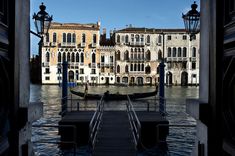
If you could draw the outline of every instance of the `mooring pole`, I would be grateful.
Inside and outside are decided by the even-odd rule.
[[[160,64],[159,65],[160,71],[159,75],[160,79],[159,88],[159,112],[163,113],[164,115],[165,113],[165,102],[164,87],[164,69],[165,65],[164,64],[164,60],[162,59]]]
[[[67,98],[68,94],[67,87],[68,89],[67,79],[68,67],[68,63],[64,60],[62,64],[63,68],[62,79],[62,97],[61,112],[62,117],[67,110]]]

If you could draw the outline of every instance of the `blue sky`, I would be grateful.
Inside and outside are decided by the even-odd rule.
[[[101,22],[101,28],[107,28],[107,33],[111,30],[115,28],[118,30],[124,28],[128,25],[132,24],[133,27],[161,28],[184,28],[183,21],[181,17],[182,13],[186,13],[191,8],[190,6],[195,1],[191,0],[31,0],[30,17],[31,26],[31,30],[35,31],[35,27],[32,18],[33,13],[39,11],[39,6],[42,2],[47,6],[46,11],[51,15],[53,15],[53,21],[65,23],[69,22],[78,23],[96,23],[99,19]],[[38,51],[38,45],[39,39],[33,35],[31,35],[31,53],[36,54]],[[199,1],[197,0],[197,4],[200,6]]]

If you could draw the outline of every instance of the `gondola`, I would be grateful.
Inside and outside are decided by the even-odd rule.
[[[114,94],[110,94],[109,91],[107,91],[104,93],[105,97],[104,95],[104,100],[109,101],[116,100],[114,101],[119,100],[127,100],[127,94],[130,98],[131,99],[136,99],[149,97],[154,96],[158,93],[158,87],[155,88],[157,89],[151,92],[140,93],[124,94],[120,94],[118,93]],[[71,93],[78,96],[85,98],[83,99],[92,100],[100,100],[103,94],[90,94],[88,93],[86,94],[82,92],[71,90],[70,91]]]

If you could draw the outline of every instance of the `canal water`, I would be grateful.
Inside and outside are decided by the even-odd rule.
[[[148,149],[137,154],[140,156],[167,155],[178,156],[189,156],[191,153],[194,146],[196,134],[196,121],[186,113],[186,98],[198,98],[199,94],[199,87],[185,87],[175,86],[173,87],[165,87],[166,106],[166,110],[168,114],[166,118],[168,119],[171,125],[190,125],[192,126],[179,127],[175,126],[170,127],[169,134],[167,138],[168,152],[162,152],[161,149],[157,148]],[[44,103],[44,109],[43,107],[44,114],[42,118],[33,123],[34,127],[32,129],[32,137],[33,147],[36,155],[42,156],[46,156],[65,155],[60,150],[57,143],[60,139],[58,132],[57,124],[60,119],[60,114],[59,116],[60,108],[61,88],[56,85],[30,85],[30,101],[33,102],[40,101]],[[89,86],[89,93],[103,93],[108,90],[111,93],[125,93],[142,92],[146,92],[153,91],[155,87],[146,86],[125,87],[103,86]],[[90,155],[86,147],[81,147],[76,151],[77,155],[86,156]],[[84,86],[76,89],[84,90]],[[51,125],[51,127],[45,127],[42,125]]]

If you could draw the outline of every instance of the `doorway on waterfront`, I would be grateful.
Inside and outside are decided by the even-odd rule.
[[[109,85],[109,77],[105,77],[105,84],[108,85]]]
[[[181,86],[187,86],[188,84],[188,73],[184,71],[183,73],[182,71],[181,78]]]
[[[166,81],[167,85],[172,85],[172,73],[170,72],[168,72],[166,76]]]
[[[143,85],[143,78],[141,77],[137,77],[137,85],[140,85],[138,86]]]
[[[69,71],[69,82],[73,82],[74,80],[74,72],[73,71]]]

